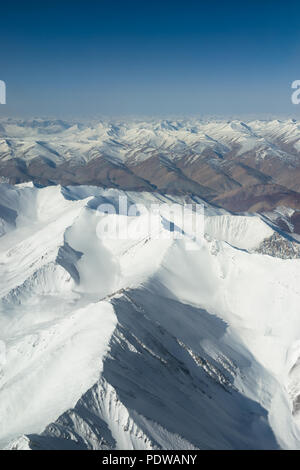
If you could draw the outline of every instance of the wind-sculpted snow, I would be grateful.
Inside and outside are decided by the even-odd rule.
[[[289,240],[288,236],[269,219],[257,214],[234,215],[205,203],[201,199],[142,192],[128,192],[89,186],[37,188],[30,184],[12,186],[2,183],[0,190],[1,219],[5,228],[0,238],[0,338],[2,349],[0,364],[0,443],[2,448],[15,449],[256,449],[299,448],[300,434],[298,416],[300,389],[299,375],[300,293],[300,259],[284,259],[259,252],[261,246],[272,237]],[[194,237],[178,223],[171,225],[166,204],[181,207],[190,202],[204,206],[204,231]],[[123,228],[128,224],[137,237],[110,237],[99,230],[99,222]],[[154,238],[147,230],[146,217],[154,206],[162,207]],[[129,208],[139,203],[139,211],[126,215],[120,209],[120,201],[126,196]],[[115,209],[115,213],[105,213],[106,204]]]
[[[219,215],[208,217],[205,222],[205,232],[209,235],[218,240],[225,241],[238,248],[249,249],[257,247],[260,242],[273,234],[273,230],[258,217],[252,216],[235,216],[227,214]]]

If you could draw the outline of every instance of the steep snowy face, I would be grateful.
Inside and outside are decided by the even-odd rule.
[[[300,262],[297,242],[278,229],[269,218],[253,214],[232,215],[195,198],[164,196],[158,193],[128,192],[89,186],[37,188],[30,184],[12,186],[0,184],[0,369],[0,444],[3,449],[219,449],[300,448],[299,409]],[[175,212],[168,212],[169,205],[179,211],[190,201],[204,206],[203,224],[194,238]],[[155,219],[155,231],[146,224],[150,215]],[[120,208],[125,196],[130,210],[126,213]],[[279,253],[278,245],[286,253],[285,260]]]
[[[238,248],[245,249],[253,249],[259,246],[262,241],[272,236],[274,233],[270,226],[263,222],[262,219],[256,216],[245,215],[243,216],[225,214],[223,215],[208,216],[205,220],[205,233],[217,240],[224,241]]]

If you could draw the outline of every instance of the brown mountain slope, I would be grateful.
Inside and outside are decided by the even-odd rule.
[[[220,195],[212,201],[228,210],[235,211],[250,211],[255,212],[272,210],[280,206],[290,207],[295,209],[300,208],[300,193],[289,190],[282,186],[274,184],[257,184],[243,187]]]

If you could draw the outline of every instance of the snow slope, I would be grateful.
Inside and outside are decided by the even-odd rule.
[[[233,215],[205,204],[204,235],[193,241],[186,231],[181,238],[171,237],[167,210],[158,220],[156,239],[147,234],[145,213],[142,209],[137,215],[107,214],[97,208],[106,202],[118,209],[119,197],[127,196],[130,204],[138,203],[151,211],[153,203],[183,204],[184,198],[145,193],[126,193],[116,190],[83,186],[63,188],[58,186],[39,188],[29,185],[10,186],[3,183],[0,187],[0,216],[4,226],[0,240],[0,339],[7,353],[0,363],[0,448],[17,449],[256,449],[300,448],[299,410],[300,382],[299,366],[300,348],[300,259],[281,259],[252,251],[275,232],[259,215]],[[110,225],[118,223],[122,230],[128,221],[133,233],[142,226],[138,237],[111,238],[99,235],[99,220]]]

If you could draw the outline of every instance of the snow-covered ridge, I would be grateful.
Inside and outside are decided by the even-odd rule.
[[[99,238],[97,208],[101,202],[117,205],[120,195],[127,195],[130,203],[140,203],[150,210],[153,203],[183,204],[186,198],[142,192],[138,193],[84,186],[35,188],[32,184],[12,186],[3,183],[0,187],[0,217],[3,222],[0,240],[0,339],[5,346],[5,358],[0,357],[0,444],[2,448],[59,449],[122,449],[299,448],[298,405],[300,390],[298,375],[300,320],[299,310],[300,260],[278,258],[253,251],[277,232],[260,215],[234,215],[205,204],[205,235],[194,242],[186,235],[179,239],[165,238],[117,239]],[[102,215],[110,224],[118,217],[125,223],[127,217],[120,214]],[[169,229],[163,220],[159,228],[162,235]],[[130,221],[135,222],[144,215],[139,214]]]

